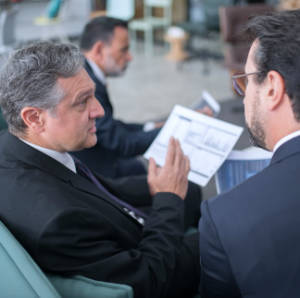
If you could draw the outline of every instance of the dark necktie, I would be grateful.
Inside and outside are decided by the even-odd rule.
[[[146,219],[147,215],[141,211],[135,208],[129,204],[118,198],[109,192],[101,183],[87,166],[78,159],[73,156],[74,162],[75,160],[76,169],[78,170],[78,174],[82,174],[96,185],[98,189],[99,189],[107,195],[107,197],[121,206],[122,206],[125,211],[131,216],[136,219],[139,223],[144,224],[144,220]]]

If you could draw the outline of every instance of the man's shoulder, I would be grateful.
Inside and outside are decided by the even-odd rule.
[[[206,217],[210,218],[219,229],[231,231],[238,223],[240,226],[240,230],[242,230],[242,226],[247,227],[250,222],[259,221],[268,216],[272,216],[272,214],[280,211],[284,203],[286,208],[292,205],[298,190],[298,185],[297,180],[300,174],[300,169],[299,165],[300,159],[300,155],[298,154],[284,160],[279,163],[273,163],[262,171],[231,190],[218,196],[204,202],[202,208],[202,214]],[[281,199],[284,197],[284,201]]]
[[[211,219],[217,227],[223,230],[230,230],[239,222],[242,224],[247,224],[248,218],[253,214],[264,216],[264,212],[268,211],[263,207],[271,203],[271,200],[276,196],[277,188],[281,188],[278,183],[275,187],[273,179],[277,174],[277,179],[283,178],[284,179],[280,172],[279,168],[269,166],[261,172],[252,177],[229,191],[221,194],[204,202],[202,206],[202,215]]]
[[[263,185],[265,186],[272,181],[272,176],[275,170],[269,166],[259,173],[247,179],[247,180],[228,191],[221,194],[213,198],[208,200],[207,203],[212,207],[218,207],[218,205],[225,205],[229,207],[232,203],[236,206],[240,204],[244,201],[252,198],[252,197],[255,192],[259,195],[262,193],[257,190]],[[222,206],[219,207],[223,208]]]

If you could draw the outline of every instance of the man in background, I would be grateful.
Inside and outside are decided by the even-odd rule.
[[[122,20],[108,17],[97,17],[89,22],[85,27],[80,40],[80,47],[85,57],[85,68],[88,73],[96,85],[95,96],[104,108],[105,114],[101,119],[97,119],[96,123],[98,142],[95,147],[75,153],[75,155],[85,162],[92,168],[102,174],[109,177],[119,177],[146,173],[144,166],[136,157],[144,153],[159,132],[154,123],[143,124],[133,123],[126,123],[114,118],[112,106],[107,89],[107,78],[119,76],[123,74],[132,58],[129,49],[129,43],[127,22]]]
[[[244,98],[245,118],[251,137],[256,145],[274,152],[270,165],[261,172],[230,191],[215,198],[202,203],[202,217],[199,224],[200,234],[201,277],[202,297],[240,297],[263,298],[267,297],[278,298],[286,297],[295,298],[300,296],[300,269],[299,262],[300,240],[299,234],[300,218],[300,188],[299,184],[300,170],[300,24],[300,10],[279,12],[272,15],[254,17],[247,27],[254,41],[249,52],[244,75],[232,76],[238,86],[238,79],[245,78],[247,82]]]

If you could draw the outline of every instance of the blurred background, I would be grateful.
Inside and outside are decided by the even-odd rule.
[[[299,7],[299,1],[284,1],[268,0],[264,1],[226,0],[220,1],[212,0],[58,0],[0,0],[0,59],[1,65],[13,49],[38,40],[49,40],[67,41],[77,43],[84,25],[90,18],[105,14],[128,20],[131,39],[131,49],[133,60],[124,76],[109,80],[109,86],[111,97],[115,107],[116,116],[129,121],[143,121],[163,117],[168,114],[175,104],[189,106],[200,98],[203,90],[209,91],[218,102],[234,101],[241,101],[232,90],[230,77],[233,72],[242,72],[248,49],[249,43],[243,36],[242,29],[249,16],[273,9],[290,9]]]

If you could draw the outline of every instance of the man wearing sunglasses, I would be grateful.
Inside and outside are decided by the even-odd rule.
[[[199,224],[200,233],[201,277],[202,297],[299,297],[300,289],[300,235],[299,231],[300,221],[300,56],[300,10],[278,12],[271,15],[255,17],[248,23],[248,31],[254,40],[249,52],[244,74],[233,76],[234,85],[237,91],[244,96],[245,120],[254,144],[258,146],[274,152],[270,166],[231,191],[213,199],[206,201],[202,204],[202,217]],[[245,80],[245,88],[241,83],[241,78]]]

